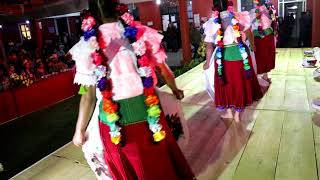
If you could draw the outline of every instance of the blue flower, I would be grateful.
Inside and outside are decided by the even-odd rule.
[[[216,55],[216,57],[220,59],[221,57],[222,59],[222,53],[221,52],[217,52]]]
[[[229,16],[231,17],[229,18],[233,18],[235,16],[233,12],[230,12]]]
[[[138,31],[136,27],[129,27],[131,26],[127,27],[126,26],[124,34],[128,39],[132,39],[136,37]]]
[[[90,30],[85,32],[84,35],[84,40],[87,41],[92,37],[97,35],[97,33],[95,29],[90,29]]]
[[[219,18],[215,18],[214,21],[214,23],[219,23]]]
[[[103,91],[107,89],[107,79],[105,77],[101,78],[98,82],[97,86],[101,92],[102,91]]]

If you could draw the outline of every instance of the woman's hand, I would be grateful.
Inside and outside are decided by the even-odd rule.
[[[250,48],[252,52],[255,52],[256,50],[256,48],[254,44],[252,45],[251,43]]]
[[[79,131],[77,130],[74,135],[73,138],[73,144],[79,147],[83,147],[82,146],[86,141],[86,135],[84,131]]]
[[[203,70],[207,70],[210,66],[211,65],[207,62],[209,61],[206,61],[203,66]]]
[[[182,90],[178,89],[174,90],[172,90],[173,93],[178,100],[182,100],[184,97],[184,92]]]

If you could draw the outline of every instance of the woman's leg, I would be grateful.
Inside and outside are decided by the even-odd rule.
[[[228,108],[225,113],[221,115],[222,118],[227,119],[232,119],[233,117],[232,109],[230,108]]]

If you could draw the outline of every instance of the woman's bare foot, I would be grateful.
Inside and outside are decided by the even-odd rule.
[[[268,87],[270,85],[269,82],[264,79],[260,76],[256,77],[258,78],[259,85],[264,87]]]
[[[221,118],[228,119],[233,119],[232,109],[227,109],[225,113],[221,115]]]
[[[236,110],[235,114],[234,119],[236,123],[240,123],[241,119],[240,121],[240,112],[237,112]]]
[[[263,73],[265,74],[262,74],[262,78],[266,81],[269,81],[267,82],[271,83],[271,78],[269,78],[267,73]]]

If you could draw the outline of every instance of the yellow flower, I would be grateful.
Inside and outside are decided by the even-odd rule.
[[[121,136],[115,136],[117,137],[112,137],[111,139],[112,143],[115,143],[113,144],[118,145],[119,144],[121,140]]]
[[[155,133],[154,132],[153,137],[155,142],[159,142],[163,140],[165,138],[166,134],[166,132],[164,131],[159,131]]]
[[[107,114],[107,120],[109,123],[113,123],[119,120],[119,116],[115,113],[111,114]]]
[[[234,33],[235,37],[240,37],[241,36],[239,31],[235,31]]]
[[[224,37],[219,35],[218,35],[217,38],[218,42],[219,41]]]

